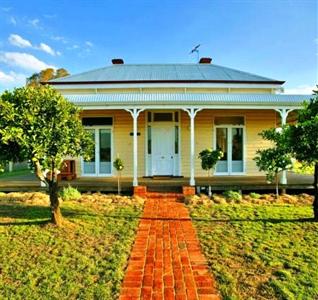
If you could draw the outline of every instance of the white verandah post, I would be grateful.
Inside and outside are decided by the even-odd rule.
[[[190,183],[189,181],[190,186],[195,186],[195,140],[194,126],[195,124],[194,122],[197,112],[201,111],[203,109],[195,108],[187,108],[189,109],[184,109],[188,114],[190,118]]]
[[[137,132],[138,128],[138,118],[139,114],[145,109],[136,108],[132,108],[134,109],[126,109],[131,115],[133,118],[133,186],[138,186],[138,136]]]
[[[287,121],[288,114],[292,111],[293,111],[293,109],[289,109],[289,110],[285,108],[281,108],[283,109],[276,109],[277,112],[279,112],[281,119],[281,126],[284,127],[286,125]],[[283,171],[282,174],[281,178],[280,183],[286,185],[287,183],[287,171]]]

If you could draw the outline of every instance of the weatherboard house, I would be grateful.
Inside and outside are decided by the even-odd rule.
[[[207,177],[207,172],[201,169],[198,153],[207,148],[221,148],[225,156],[217,164],[214,176],[256,176],[260,174],[253,159],[257,149],[269,146],[258,134],[265,129],[285,124],[291,112],[301,107],[303,100],[308,99],[309,95],[289,95],[281,94],[284,81],[276,80],[214,64],[210,58],[202,58],[199,63],[191,64],[125,64],[122,59],[112,59],[112,65],[78,74],[52,80],[49,83],[62,93],[67,99],[82,108],[82,121],[95,142],[95,155],[91,161],[85,161],[80,158],[76,159],[76,172],[78,177],[116,177],[112,162],[119,156],[126,164],[121,176],[131,178],[132,186],[137,187],[141,178],[159,176],[184,177],[190,186],[196,186],[196,177]],[[283,173],[282,180],[286,184],[286,177]]]

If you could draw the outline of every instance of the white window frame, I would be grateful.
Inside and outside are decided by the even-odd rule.
[[[85,130],[95,130],[94,136],[95,138],[94,142],[95,146],[95,173],[93,174],[88,174],[84,173],[84,160],[82,156],[81,159],[81,176],[84,177],[112,177],[113,175],[113,157],[114,153],[113,132],[113,126],[111,125],[100,125],[96,126],[84,126]],[[100,156],[99,137],[99,133],[101,129],[106,129],[110,130],[111,138],[111,173],[100,173]]]
[[[213,138],[212,136],[213,144],[213,149],[216,150],[216,132],[217,128],[227,128],[228,130],[227,136],[228,162],[228,172],[217,172],[215,171],[214,175],[218,176],[231,175],[246,175],[246,121],[246,117],[241,115],[218,115],[213,118]],[[243,128],[243,171],[241,172],[232,172],[232,129],[234,128]],[[237,125],[229,124],[215,125],[215,117],[243,117],[244,119],[244,125]],[[228,159],[231,158],[230,160]]]

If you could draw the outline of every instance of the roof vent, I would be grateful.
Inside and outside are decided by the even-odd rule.
[[[120,64],[124,64],[124,60],[120,58],[114,58],[113,60],[112,58],[112,63],[113,65]]]
[[[208,57],[204,57],[200,58],[200,59],[199,63],[202,64],[211,64],[212,60],[212,58]]]

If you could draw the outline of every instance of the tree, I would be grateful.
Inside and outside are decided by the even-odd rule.
[[[121,172],[124,168],[124,165],[122,160],[118,157],[113,163],[114,168],[117,170],[117,174],[118,188],[118,195],[120,195],[121,189],[120,180],[121,176]]]
[[[293,156],[299,161],[308,165],[314,165],[314,200],[313,204],[314,218],[318,222],[318,91],[314,91],[313,99],[312,97],[309,102],[305,102],[303,109],[299,111],[298,116],[298,122],[289,126],[286,131],[287,145]]]
[[[37,86],[44,82],[46,82],[52,79],[64,77],[69,75],[69,73],[66,69],[62,68],[56,70],[56,71],[52,68],[48,68],[43,70],[38,73],[35,73],[29,77],[28,77],[26,81],[27,81],[26,85],[29,86]]]
[[[207,171],[208,173],[208,178],[210,175],[210,173],[212,169],[214,169],[215,166],[219,160],[220,159],[223,157],[223,152],[220,150],[205,149],[199,153],[199,159],[201,159],[201,165],[202,169]],[[208,194],[211,198],[212,193],[211,190],[211,185],[209,185]]]
[[[84,129],[81,123],[79,115],[80,111],[74,105],[63,98],[63,96],[51,87],[47,86],[40,86],[36,87],[26,87],[4,92],[0,98],[0,161],[12,160],[16,161],[29,160],[34,170],[36,175],[48,188],[50,200],[52,222],[58,225],[62,225],[62,216],[60,210],[58,195],[58,184],[57,175],[59,174],[63,164],[63,159],[67,156],[84,156],[85,159],[89,159],[89,155],[92,151],[93,143],[90,136]]]
[[[291,169],[293,165],[292,162],[292,157],[287,147],[286,149],[286,138],[284,134],[284,129],[280,128],[274,128],[261,132],[260,134],[264,139],[273,142],[274,147],[266,149],[257,150],[256,153],[257,154],[254,159],[260,171],[264,171],[266,173],[266,177],[269,182],[273,182],[275,179],[276,189],[276,198],[280,197],[279,196],[279,185],[278,174],[283,171]]]

